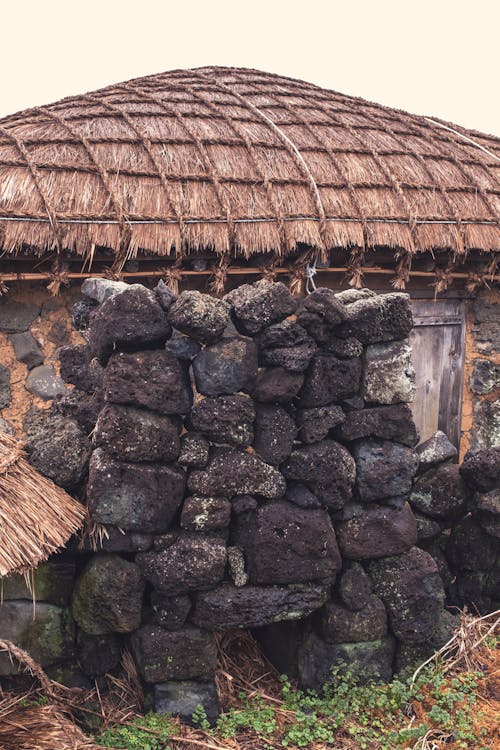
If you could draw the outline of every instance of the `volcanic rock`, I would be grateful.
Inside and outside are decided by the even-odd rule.
[[[167,630],[180,630],[184,625],[191,609],[192,603],[188,595],[168,596],[163,595],[156,591],[151,592],[151,603],[153,622],[158,625]]]
[[[206,347],[193,359],[193,369],[197,390],[205,396],[212,396],[227,395],[251,388],[257,375],[257,347],[254,341],[241,338],[233,338],[231,339],[224,339],[215,344]]]
[[[285,499],[302,508],[320,508],[321,504],[317,497],[303,484],[292,482],[287,485],[285,496]]]
[[[40,307],[31,303],[25,303],[6,298],[3,296],[0,300],[0,331],[8,333],[17,333],[27,331],[31,325],[40,313]]]
[[[353,611],[357,611],[362,609],[367,606],[373,590],[373,586],[371,580],[359,562],[352,562],[349,566],[342,574],[339,581],[339,593],[343,603],[349,609]]]
[[[172,353],[177,359],[187,362],[191,362],[201,350],[200,344],[187,336],[176,331],[174,331],[170,339],[166,343],[166,349]]]
[[[216,497],[191,496],[185,499],[183,506],[180,522],[182,528],[193,531],[207,531],[225,528],[229,525],[231,513],[231,503],[224,498]]]
[[[101,388],[103,381],[103,369],[97,359],[90,359],[90,347],[86,344],[82,345],[66,346],[59,349],[58,354],[60,365],[60,373],[63,380],[67,383],[73,384],[79,389],[91,393]]]
[[[500,489],[500,446],[473,451],[469,450],[466,454],[460,468],[460,473],[467,484],[473,489],[480,492],[488,492],[494,489]]]
[[[362,368],[360,358],[342,359],[322,352],[314,357],[306,374],[303,387],[300,393],[300,408],[306,408],[323,406],[355,395],[359,392]]]
[[[219,715],[220,711],[216,686],[213,680],[209,682],[202,683],[190,680],[175,680],[154,685],[154,707],[155,713],[179,717],[183,724],[194,725],[193,716],[202,705],[205,719],[211,725],[215,724]]]
[[[229,321],[229,314],[228,307],[223,301],[197,291],[190,290],[182,292],[178,298],[170,307],[168,314],[168,318],[172,326],[181,332],[202,343],[208,344],[215,343],[221,336]]]
[[[76,644],[76,652],[78,663],[86,676],[95,677],[102,676],[108,673],[117,667],[120,663],[122,656],[122,650],[119,638],[114,634],[90,635],[82,630],[78,630]]]
[[[211,677],[215,670],[217,655],[217,648],[213,636],[207,631],[192,627],[188,627],[177,631],[168,631],[156,625],[145,625],[134,633],[131,638],[131,647],[140,673],[145,681],[149,683],[156,683],[167,680],[205,680]]]
[[[352,490],[355,478],[355,465],[352,457],[346,448],[332,440],[326,440],[307,446],[299,447],[292,451],[291,455],[282,468],[283,475],[288,480],[304,483],[318,499],[328,508],[339,509],[348,501],[352,494]]]
[[[343,304],[338,299],[333,291],[327,288],[318,288],[301,301],[297,311],[297,321],[318,343],[322,344],[327,342],[330,336],[335,335],[334,331],[339,324],[346,320],[347,316],[346,310]]]
[[[69,488],[78,484],[84,475],[91,453],[91,444],[87,437],[73,420],[59,415],[49,416],[45,413],[39,428],[30,436],[26,446],[29,456],[29,461],[36,469],[62,487]]]
[[[353,611],[334,601],[328,601],[320,614],[319,621],[319,629],[321,637],[328,643],[340,643],[347,642],[351,643],[377,640],[384,637],[387,633],[387,617],[384,605],[378,597],[370,595],[367,602],[363,608]]]
[[[15,355],[17,360],[25,364],[30,369],[43,363],[44,358],[44,354],[38,342],[30,331],[18,333],[10,335],[10,340],[13,346]]]
[[[419,471],[425,471],[441,463],[454,459],[457,455],[457,449],[449,440],[446,434],[439,429],[433,436],[419,445],[416,449],[419,459]]]
[[[190,426],[202,433],[216,443],[224,443],[237,446],[247,446],[251,444],[254,436],[253,429],[253,423],[255,419],[255,410],[253,402],[249,397],[241,395],[227,395],[215,397],[207,397],[196,402],[193,407],[189,416]]]
[[[357,337],[364,345],[369,345],[384,342],[403,339],[407,337],[413,326],[413,319],[409,294],[391,293],[387,294],[361,298],[346,307],[347,319],[341,326],[342,335]]]
[[[181,450],[177,461],[182,465],[188,467],[203,468],[208,464],[210,445],[207,439],[202,435],[193,432],[189,432],[182,437],[181,442]]]
[[[238,494],[257,494],[271,499],[281,497],[285,491],[285,481],[279,472],[256,456],[247,452],[233,449],[225,449],[214,452],[206,470],[196,470],[191,473],[188,480],[188,488],[192,493],[210,496],[216,495],[231,498]]]
[[[361,515],[339,523],[337,527],[338,542],[342,555],[349,559],[362,560],[400,554],[406,551],[416,543],[417,537],[416,521],[409,505],[405,503],[402,509],[396,509],[385,506],[367,506]]]
[[[405,495],[410,491],[413,477],[416,471],[418,463],[418,458],[415,452],[408,447],[388,441],[369,438],[355,443],[352,449],[356,464],[356,488],[359,498],[364,502]]]
[[[304,382],[304,375],[301,373],[292,373],[277,367],[259,371],[254,381],[253,386],[250,392],[254,400],[265,403],[281,403],[285,404],[291,401],[299,392]]]
[[[399,404],[395,405],[385,406],[348,411],[345,420],[337,430],[337,434],[341,440],[350,441],[368,437],[375,437],[394,441],[412,447],[418,442],[418,435],[410,407],[406,404]]]
[[[259,365],[264,366],[275,366],[282,367],[291,372],[302,372],[307,369],[309,363],[317,348],[315,341],[310,337],[304,328],[294,321],[285,320],[266,329],[260,334],[257,341],[259,349]]]
[[[453,528],[446,549],[446,555],[450,564],[455,571],[476,571],[487,570],[493,566],[498,552],[498,541],[483,530],[475,518],[468,516]]]
[[[334,405],[325,406],[307,409],[301,409],[297,411],[296,418],[299,429],[299,439],[304,443],[309,444],[316,443],[327,437],[330,430],[342,424],[346,417],[341,407]]]
[[[284,319],[295,312],[297,304],[287,287],[282,282],[272,283],[264,279],[253,284],[245,284],[234,289],[223,298],[229,304],[235,326],[242,333],[248,335],[255,335],[267,327]]]
[[[366,402],[372,404],[395,404],[401,402],[412,402],[415,395],[415,372],[411,359],[411,349],[407,342],[397,342],[375,344],[367,347],[365,351],[365,364],[363,384],[363,394]]]
[[[25,382],[25,388],[34,395],[44,400],[50,400],[54,398],[58,395],[66,393],[67,390],[62,380],[57,375],[52,366],[46,365],[40,365],[30,370]]]
[[[253,446],[260,457],[269,464],[278,465],[287,459],[291,453],[297,430],[294,420],[284,408],[278,405],[268,405],[258,404],[255,411],[254,438]]]
[[[443,464],[434,469],[431,469],[415,480],[411,491],[410,500],[411,506],[433,518],[442,519],[456,519],[463,513],[467,499],[467,488],[460,474],[458,465],[452,464]]]

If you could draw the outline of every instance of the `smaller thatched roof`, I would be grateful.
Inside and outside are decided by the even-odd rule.
[[[39,473],[28,463],[18,442],[7,434],[0,432],[0,577],[16,572],[23,573],[35,567],[67,542],[71,535],[79,529],[85,516],[86,510],[83,506],[50,480]]]

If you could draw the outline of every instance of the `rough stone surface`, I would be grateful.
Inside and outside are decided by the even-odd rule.
[[[361,298],[347,306],[347,319],[341,328],[343,334],[354,336],[366,345],[404,339],[413,328],[413,319],[409,295],[400,293],[387,294]]]
[[[168,350],[162,351],[147,351],[132,353],[117,353],[111,357],[105,372],[104,383],[104,394],[106,400],[113,403],[134,405],[147,408],[168,415],[188,413],[192,402],[192,394],[186,370]]]
[[[303,386],[300,395],[300,408],[306,408],[322,406],[356,395],[359,391],[362,370],[360,358],[341,359],[329,354],[321,353],[314,357],[306,374]]]
[[[473,307],[474,313],[474,322],[476,325],[472,329],[474,333],[478,350],[486,355],[500,351],[500,304],[495,301],[490,301],[478,296],[474,301]]]
[[[178,631],[168,631],[155,625],[145,625],[133,634],[131,638],[131,644],[133,653],[140,672],[145,681],[149,683],[156,683],[168,680],[202,680],[210,678],[214,673],[217,655],[216,643],[212,635],[206,631],[191,626]]]
[[[222,449],[214,452],[206,470],[196,470],[191,473],[188,479],[188,488],[192,493],[211,496],[216,495],[231,498],[238,494],[256,494],[271,499],[281,497],[285,491],[285,482],[281,474],[273,467],[267,464],[255,455],[234,449]]]
[[[15,431],[13,427],[7,421],[0,417],[0,432],[2,432],[10,435],[14,435]]]
[[[302,508],[321,508],[321,503],[317,497],[312,493],[310,489],[303,484],[294,482],[288,483],[285,495],[285,499]]]
[[[97,277],[85,279],[81,287],[81,292],[88,297],[94,300],[99,304],[102,304],[112,297],[130,289],[130,285],[124,282]]]
[[[376,293],[366,287],[361,289],[350,289],[344,290],[335,294],[336,298],[345,305],[349,305],[359,300],[377,296]]]
[[[0,300],[0,331],[8,333],[17,333],[27,331],[31,325],[40,314],[40,306],[30,303],[20,302],[3,297]]]
[[[12,396],[11,392],[10,379],[10,373],[8,368],[0,364],[0,409],[6,408],[10,405]]]
[[[417,544],[433,539],[441,533],[441,525],[435,520],[423,514],[416,512],[414,512],[417,526]]]
[[[339,546],[342,554],[348,559],[363,560],[397,555],[407,551],[417,541],[417,533],[416,522],[409,505],[405,503],[401,509],[396,509],[386,506],[367,506],[361,515],[352,518],[337,525],[337,533]]]
[[[199,343],[185,335],[174,331],[170,339],[166,343],[166,349],[172,353],[177,358],[187,362],[191,362],[197,354],[201,351],[201,347]]]
[[[267,327],[284,319],[295,312],[297,305],[288,288],[282,282],[272,283],[264,279],[254,284],[246,284],[238,287],[223,298],[230,306],[234,324],[241,333],[248,335],[255,335]]]
[[[210,445],[207,439],[202,435],[193,432],[189,432],[182,437],[181,442],[181,450],[177,461],[182,465],[188,467],[203,468],[208,464]]]
[[[36,663],[45,668],[51,665],[70,659],[74,656],[74,626],[67,609],[60,608],[48,603],[38,603],[34,611],[32,601],[5,601],[0,608],[0,630],[2,639],[12,642],[29,653]],[[21,671],[16,661],[11,659],[7,652],[2,652],[0,656],[0,676],[6,676],[16,674]]]
[[[256,452],[266,463],[278,465],[287,459],[291,453],[297,430],[294,420],[284,408],[278,405],[267,405],[257,404],[255,412],[254,437],[253,445]]]
[[[203,590],[214,586],[221,581],[224,575],[226,562],[226,549],[224,544],[220,539],[197,532],[173,533],[162,539],[163,548],[137,555],[136,561],[142,571],[144,576],[155,588],[159,593],[170,596],[175,596],[197,590]]]
[[[139,569],[134,563],[125,560],[116,555],[94,555],[76,582],[72,602],[72,613],[75,620],[82,630],[91,635],[101,635],[112,632],[121,633],[130,633],[139,627],[141,619],[141,611],[144,582]]]
[[[36,469],[62,487],[69,488],[75,486],[82,478],[86,470],[91,453],[91,446],[90,441],[74,421],[68,418],[57,415],[47,417],[45,413],[39,429],[34,431],[27,443],[26,447],[29,454],[29,461]]]
[[[473,489],[480,492],[487,492],[493,489],[500,488],[500,445],[489,449],[469,450],[466,454],[460,468],[460,472],[466,483]]]
[[[219,715],[220,709],[216,687],[213,681],[203,683],[187,680],[182,680],[155,684],[154,689],[154,709],[156,713],[178,716],[184,724],[194,725],[192,717],[201,705],[209,725],[214,725]]]
[[[193,359],[193,369],[197,390],[205,396],[212,396],[227,395],[251,388],[257,375],[257,347],[254,341],[241,338],[233,338],[231,339],[224,339],[215,344],[206,347]]]
[[[373,590],[372,582],[360,563],[353,562],[343,571],[339,581],[339,593],[342,601],[346,607],[353,611],[357,611],[363,609],[368,603]]]
[[[338,429],[337,433],[340,439],[346,441],[351,441],[367,437],[372,437],[390,440],[412,447],[418,442],[418,435],[410,407],[406,404],[395,404],[397,405],[382,406],[349,411],[346,415],[345,420]]]
[[[39,365],[31,370],[26,378],[25,385],[26,389],[34,395],[45,400],[54,399],[57,395],[66,393],[66,388],[62,380],[56,374],[52,366],[44,365]]]
[[[363,345],[359,340],[353,337],[344,338],[337,338],[333,336],[329,336],[328,341],[323,346],[324,350],[340,358],[353,358],[362,356],[363,350]]]
[[[96,312],[98,304],[95,300],[85,298],[80,300],[79,300],[73,305],[72,312],[72,323],[76,330],[81,331],[85,331],[89,328],[92,315]]]
[[[231,513],[231,503],[226,498],[214,497],[192,496],[185,499],[183,506],[180,522],[182,528],[193,531],[207,531],[225,528],[229,525]]]
[[[126,532],[119,528],[108,525],[106,525],[106,534],[103,539],[99,543],[99,548],[102,552],[119,553],[133,553],[149,550],[153,545],[153,535],[149,533]],[[84,539],[83,542],[75,540],[74,546],[78,551],[95,552],[95,547],[90,539]]]
[[[334,532],[328,514],[322,510],[310,510],[302,509],[285,501],[267,504],[259,508],[250,519],[245,518],[236,532],[236,541],[244,549],[250,581],[255,584],[276,584],[297,583],[330,578],[341,568],[341,561]]]
[[[290,457],[282,467],[283,474],[287,480],[304,483],[311,491],[327,508],[340,509],[351,496],[355,477],[355,465],[352,457],[345,447],[332,440],[325,440],[313,445],[298,447],[293,451]]]
[[[227,549],[227,558],[229,575],[235,587],[240,587],[245,586],[248,582],[248,575],[245,568],[245,560],[243,550],[237,546],[229,546]]]
[[[332,685],[343,680],[342,673],[332,675],[331,666],[341,664],[346,665],[348,672],[361,683],[372,682],[390,682],[392,675],[392,665],[395,649],[395,642],[393,636],[386,636],[382,639],[367,642],[335,644],[328,644],[312,631],[304,640],[299,647],[298,654],[298,665],[300,684],[303,689],[312,689],[320,692],[325,685]]]
[[[164,311],[168,312],[168,311],[177,298],[177,296],[167,284],[166,284],[161,278],[158,283],[154,289],[154,292],[160,305]]]
[[[253,425],[255,418],[255,410],[253,402],[249,397],[236,394],[201,399],[194,404],[189,417],[190,426],[203,434],[214,442],[238,446],[247,446],[251,444],[254,436]]]
[[[75,562],[60,562],[56,560],[39,564],[32,572],[32,589],[28,588],[26,579],[23,574],[12,574],[2,578],[1,583],[2,601],[22,599],[39,602],[45,602],[63,607],[69,603],[73,586],[75,573]]]
[[[96,424],[100,410],[104,404],[100,393],[88,394],[76,388],[56,397],[51,406],[51,413],[58,414],[71,419],[77,423],[86,436],[90,435]]]
[[[10,335],[10,340],[13,346],[15,355],[18,361],[22,362],[30,369],[43,363],[44,358],[44,354],[38,342],[30,331]]]
[[[62,347],[58,352],[61,378],[67,383],[73,384],[79,389],[91,393],[102,387],[103,377],[104,371],[97,359],[90,359],[90,350],[88,345],[75,345]]]
[[[370,595],[364,607],[354,611],[337,602],[329,601],[321,611],[319,619],[319,629],[321,637],[328,643],[340,643],[347,642],[351,643],[364,642],[381,639],[387,634],[387,617],[385,608],[382,602],[378,597]]]
[[[118,461],[133,462],[153,461],[164,462],[173,461],[180,453],[179,426],[169,417],[135,407],[112,404],[106,404],[99,415],[93,436],[94,446],[106,448]]]
[[[297,319],[300,325],[307,330],[310,335],[319,343],[323,344],[327,342],[331,336],[335,335],[335,330],[339,324],[346,320],[347,316],[345,307],[332,290],[325,288],[319,288],[303,299],[300,304],[297,311]]]
[[[317,443],[327,437],[330,430],[342,424],[346,417],[342,408],[336,405],[329,405],[308,409],[302,409],[297,411],[296,419],[299,430],[298,436],[301,441],[307,444]]]
[[[473,429],[471,435],[471,449],[483,449],[498,446],[500,447],[500,399],[493,401],[484,400],[475,404],[473,415]]]
[[[264,330],[258,338],[259,356],[259,365],[264,366],[276,366],[281,367],[291,372],[302,372],[307,369],[309,363],[317,348],[315,341],[310,337],[304,328],[294,321],[285,320]]]
[[[401,402],[412,402],[415,395],[415,371],[411,359],[411,349],[407,342],[397,342],[375,344],[367,347],[365,351],[365,363],[363,385],[363,394],[366,402],[372,404],[395,404]]]
[[[475,359],[471,374],[469,378],[469,386],[472,392],[478,395],[483,395],[489,393],[500,385],[500,366],[489,360],[485,359]]]
[[[410,496],[410,502],[413,507],[431,517],[439,519],[457,519],[464,511],[467,499],[467,491],[466,486],[460,474],[458,465],[452,464],[442,464],[436,468],[431,469],[417,479],[413,485]]]
[[[179,630],[184,626],[192,606],[191,598],[187,595],[169,596],[163,595],[154,590],[151,595],[151,603],[153,622],[158,625],[167,630]]]
[[[89,480],[87,490],[88,507],[91,518],[100,524],[116,526],[124,530],[142,532],[160,532],[168,529],[182,501],[185,487],[185,476],[180,467],[154,464],[135,464],[119,462],[100,448],[93,452],[89,467]]]
[[[223,301],[197,291],[183,291],[178,298],[170,307],[168,317],[171,325],[179,331],[202,343],[208,344],[217,342],[229,322],[229,314],[228,307]]]
[[[274,622],[299,619],[305,617],[322,606],[328,595],[327,587],[317,584],[290,586],[270,586],[262,587],[250,585],[239,588],[229,583],[224,583],[216,588],[196,595],[194,611],[192,617],[194,623],[207,629],[222,630],[236,628],[255,628]]]
[[[440,614],[438,625],[434,633],[427,641],[418,643],[408,642],[399,642],[397,648],[394,665],[396,674],[404,678],[411,678],[417,668],[450,640],[454,631],[460,626],[460,618],[447,610],[443,610]]]
[[[419,459],[419,472],[425,471],[441,463],[455,459],[458,453],[457,449],[449,440],[446,434],[439,429],[433,436],[419,445],[416,449]]]
[[[102,676],[110,672],[119,665],[122,657],[122,651],[119,639],[115,634],[90,635],[79,629],[77,636],[76,647],[76,653],[78,662],[84,674],[93,678]]]
[[[356,490],[360,499],[364,502],[405,495],[410,491],[413,477],[416,471],[418,463],[418,458],[415,452],[408,447],[388,441],[369,438],[356,443],[352,449],[356,464]]]
[[[56,319],[52,324],[47,334],[47,339],[53,343],[58,347],[68,344],[70,340],[70,331],[64,319]]]
[[[498,551],[498,541],[484,531],[475,518],[468,516],[453,528],[446,549],[447,559],[454,570],[476,571],[487,570],[493,567]]]
[[[166,315],[153,292],[140,285],[136,284],[130,286],[124,291],[111,297],[104,302],[91,318],[89,329],[89,336],[92,354],[104,363],[114,350],[133,351],[140,349],[145,349],[164,344],[171,334],[171,328]]]
[[[292,373],[288,372],[282,368],[268,368],[258,372],[250,392],[255,401],[266,403],[280,403],[285,404],[289,402],[299,393],[304,381],[304,375],[301,373]]]
[[[444,602],[444,593],[443,586],[436,563],[428,553],[416,547],[400,555],[368,562],[368,569],[373,581],[375,593],[381,598],[387,608],[392,629],[397,638],[403,641],[422,642],[432,637],[438,626]]]

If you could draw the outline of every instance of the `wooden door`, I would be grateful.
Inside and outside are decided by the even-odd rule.
[[[461,412],[464,363],[465,323],[465,309],[463,300],[412,300],[415,327],[411,334],[412,356],[416,374],[416,394],[412,407],[414,418],[420,434],[420,442],[426,440],[438,429],[446,433],[453,444],[458,448],[461,434]]]

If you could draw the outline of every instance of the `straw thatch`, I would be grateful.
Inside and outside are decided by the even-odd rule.
[[[24,454],[16,440],[0,431],[0,577],[16,572],[23,573],[35,567],[67,542],[70,536],[79,529],[85,516],[85,508],[50,480],[37,472],[25,459]]]
[[[173,71],[134,80],[0,119],[0,245],[9,254],[28,248],[42,253],[66,249],[91,258],[96,247],[110,247],[118,257],[117,268],[141,250],[149,254],[177,256],[207,248],[219,254],[244,255],[272,251],[284,257],[303,243],[319,252],[336,247],[370,248],[388,245],[409,256],[417,252],[442,248],[462,257],[471,248],[489,252],[500,250],[500,139],[423,117],[415,116],[287,78],[251,70],[224,68]]]

